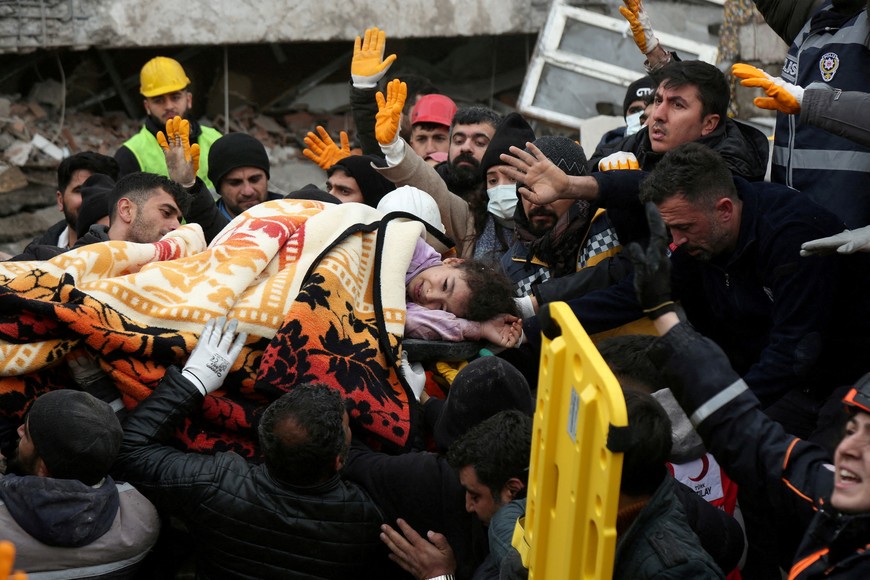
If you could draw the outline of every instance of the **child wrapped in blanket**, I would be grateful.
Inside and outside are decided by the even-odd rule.
[[[409,338],[455,341],[484,339],[503,347],[517,346],[522,333],[522,321],[518,318],[510,281],[499,268],[477,260],[455,259],[455,252],[448,249],[442,255],[434,246],[442,243],[426,232],[416,242],[415,250],[405,277],[407,309],[405,336]],[[379,202],[377,208],[384,213],[404,212],[415,216],[441,232],[445,232],[438,206],[429,194],[417,188],[405,185],[385,195]]]
[[[511,283],[501,270],[479,260],[465,260],[453,257],[442,260],[441,255],[423,239],[419,238],[408,270],[405,277],[407,308],[405,337],[435,340],[462,341],[487,340],[496,345],[508,348],[516,346],[522,334],[522,320],[517,317],[516,305],[512,297]]]

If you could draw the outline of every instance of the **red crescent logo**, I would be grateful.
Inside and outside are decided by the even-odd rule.
[[[690,480],[694,482],[698,482],[702,480],[706,476],[709,469],[709,460],[707,454],[702,455],[702,469],[697,477],[689,477]]]

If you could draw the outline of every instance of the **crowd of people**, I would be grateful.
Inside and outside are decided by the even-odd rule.
[[[404,249],[404,340],[395,365],[415,429],[402,450],[379,448],[363,435],[374,420],[388,431],[396,417],[362,413],[322,375],[262,397],[249,422],[257,437],[254,456],[184,449],[180,442],[197,440],[190,418],[204,414],[204,402],[226,387],[250,338],[236,319],[220,316],[206,322],[184,363],[171,367],[141,402],[123,396],[94,351],[80,350],[52,363],[66,366],[71,383],[27,400],[25,413],[0,425],[5,472],[0,478],[0,539],[15,544],[15,567],[43,578],[414,578],[425,580],[529,577],[511,536],[526,507],[544,308],[556,301],[567,302],[623,388],[629,427],[610,450],[622,454],[613,578],[858,578],[870,573],[870,371],[863,357],[870,349],[870,218],[866,187],[870,172],[867,65],[870,58],[869,4],[859,0],[755,2],[771,26],[791,46],[780,78],[740,62],[730,72],[747,88],[763,90],[755,105],[778,111],[770,176],[768,136],[729,115],[729,78],[711,63],[682,60],[659,43],[642,0],[625,0],[621,10],[649,73],[629,85],[624,101],[625,128],[607,133],[591,154],[568,137],[536,135],[532,122],[515,112],[503,116],[480,105],[460,106],[422,77],[387,78],[396,55],[385,56],[386,32],[371,27],[354,42],[350,93],[357,139],[318,128],[306,137],[305,155],[327,172],[326,182],[286,194],[270,187],[270,162],[263,144],[245,133],[222,134],[187,117],[193,101],[189,78],[178,61],[158,55],[140,70],[145,122],[113,157],[82,151],[63,160],[57,170],[59,222],[8,261],[37,264],[104,242],[155,244],[185,223],[196,225],[206,245],[264,202],[303,201],[311,212],[361,203],[381,219],[420,222],[423,232]],[[446,345],[475,342],[474,355],[455,361]],[[18,290],[3,286],[0,303]]]

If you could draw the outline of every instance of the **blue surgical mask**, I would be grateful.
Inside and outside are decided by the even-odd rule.
[[[626,118],[626,127],[625,136],[629,136],[634,134],[638,132],[642,127],[640,119],[642,112],[638,112],[627,116]]]
[[[493,188],[487,189],[488,202],[487,207],[487,211],[495,216],[505,220],[513,219],[516,206],[518,202],[516,184],[510,184],[508,185],[499,185]]]

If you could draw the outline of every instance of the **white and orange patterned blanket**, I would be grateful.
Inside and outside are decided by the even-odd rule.
[[[381,213],[361,204],[327,205],[311,201],[278,200],[259,205],[236,218],[206,247],[198,224],[185,225],[155,244],[105,242],[76,249],[44,262],[0,262],[0,434],[19,422],[29,403],[43,391],[73,386],[65,360],[75,349],[86,349],[118,385],[128,408],[149,395],[168,365],[183,365],[205,321],[216,316],[236,317],[250,338],[221,391],[206,398],[201,416],[191,417],[179,433],[180,442],[193,450],[233,450],[255,457],[255,424],[264,406],[294,385],[315,380],[325,382],[346,393],[353,423],[377,447],[402,449],[410,442],[412,398],[396,370],[396,358],[405,322],[404,276],[423,225],[415,221],[395,220],[381,223]]]

